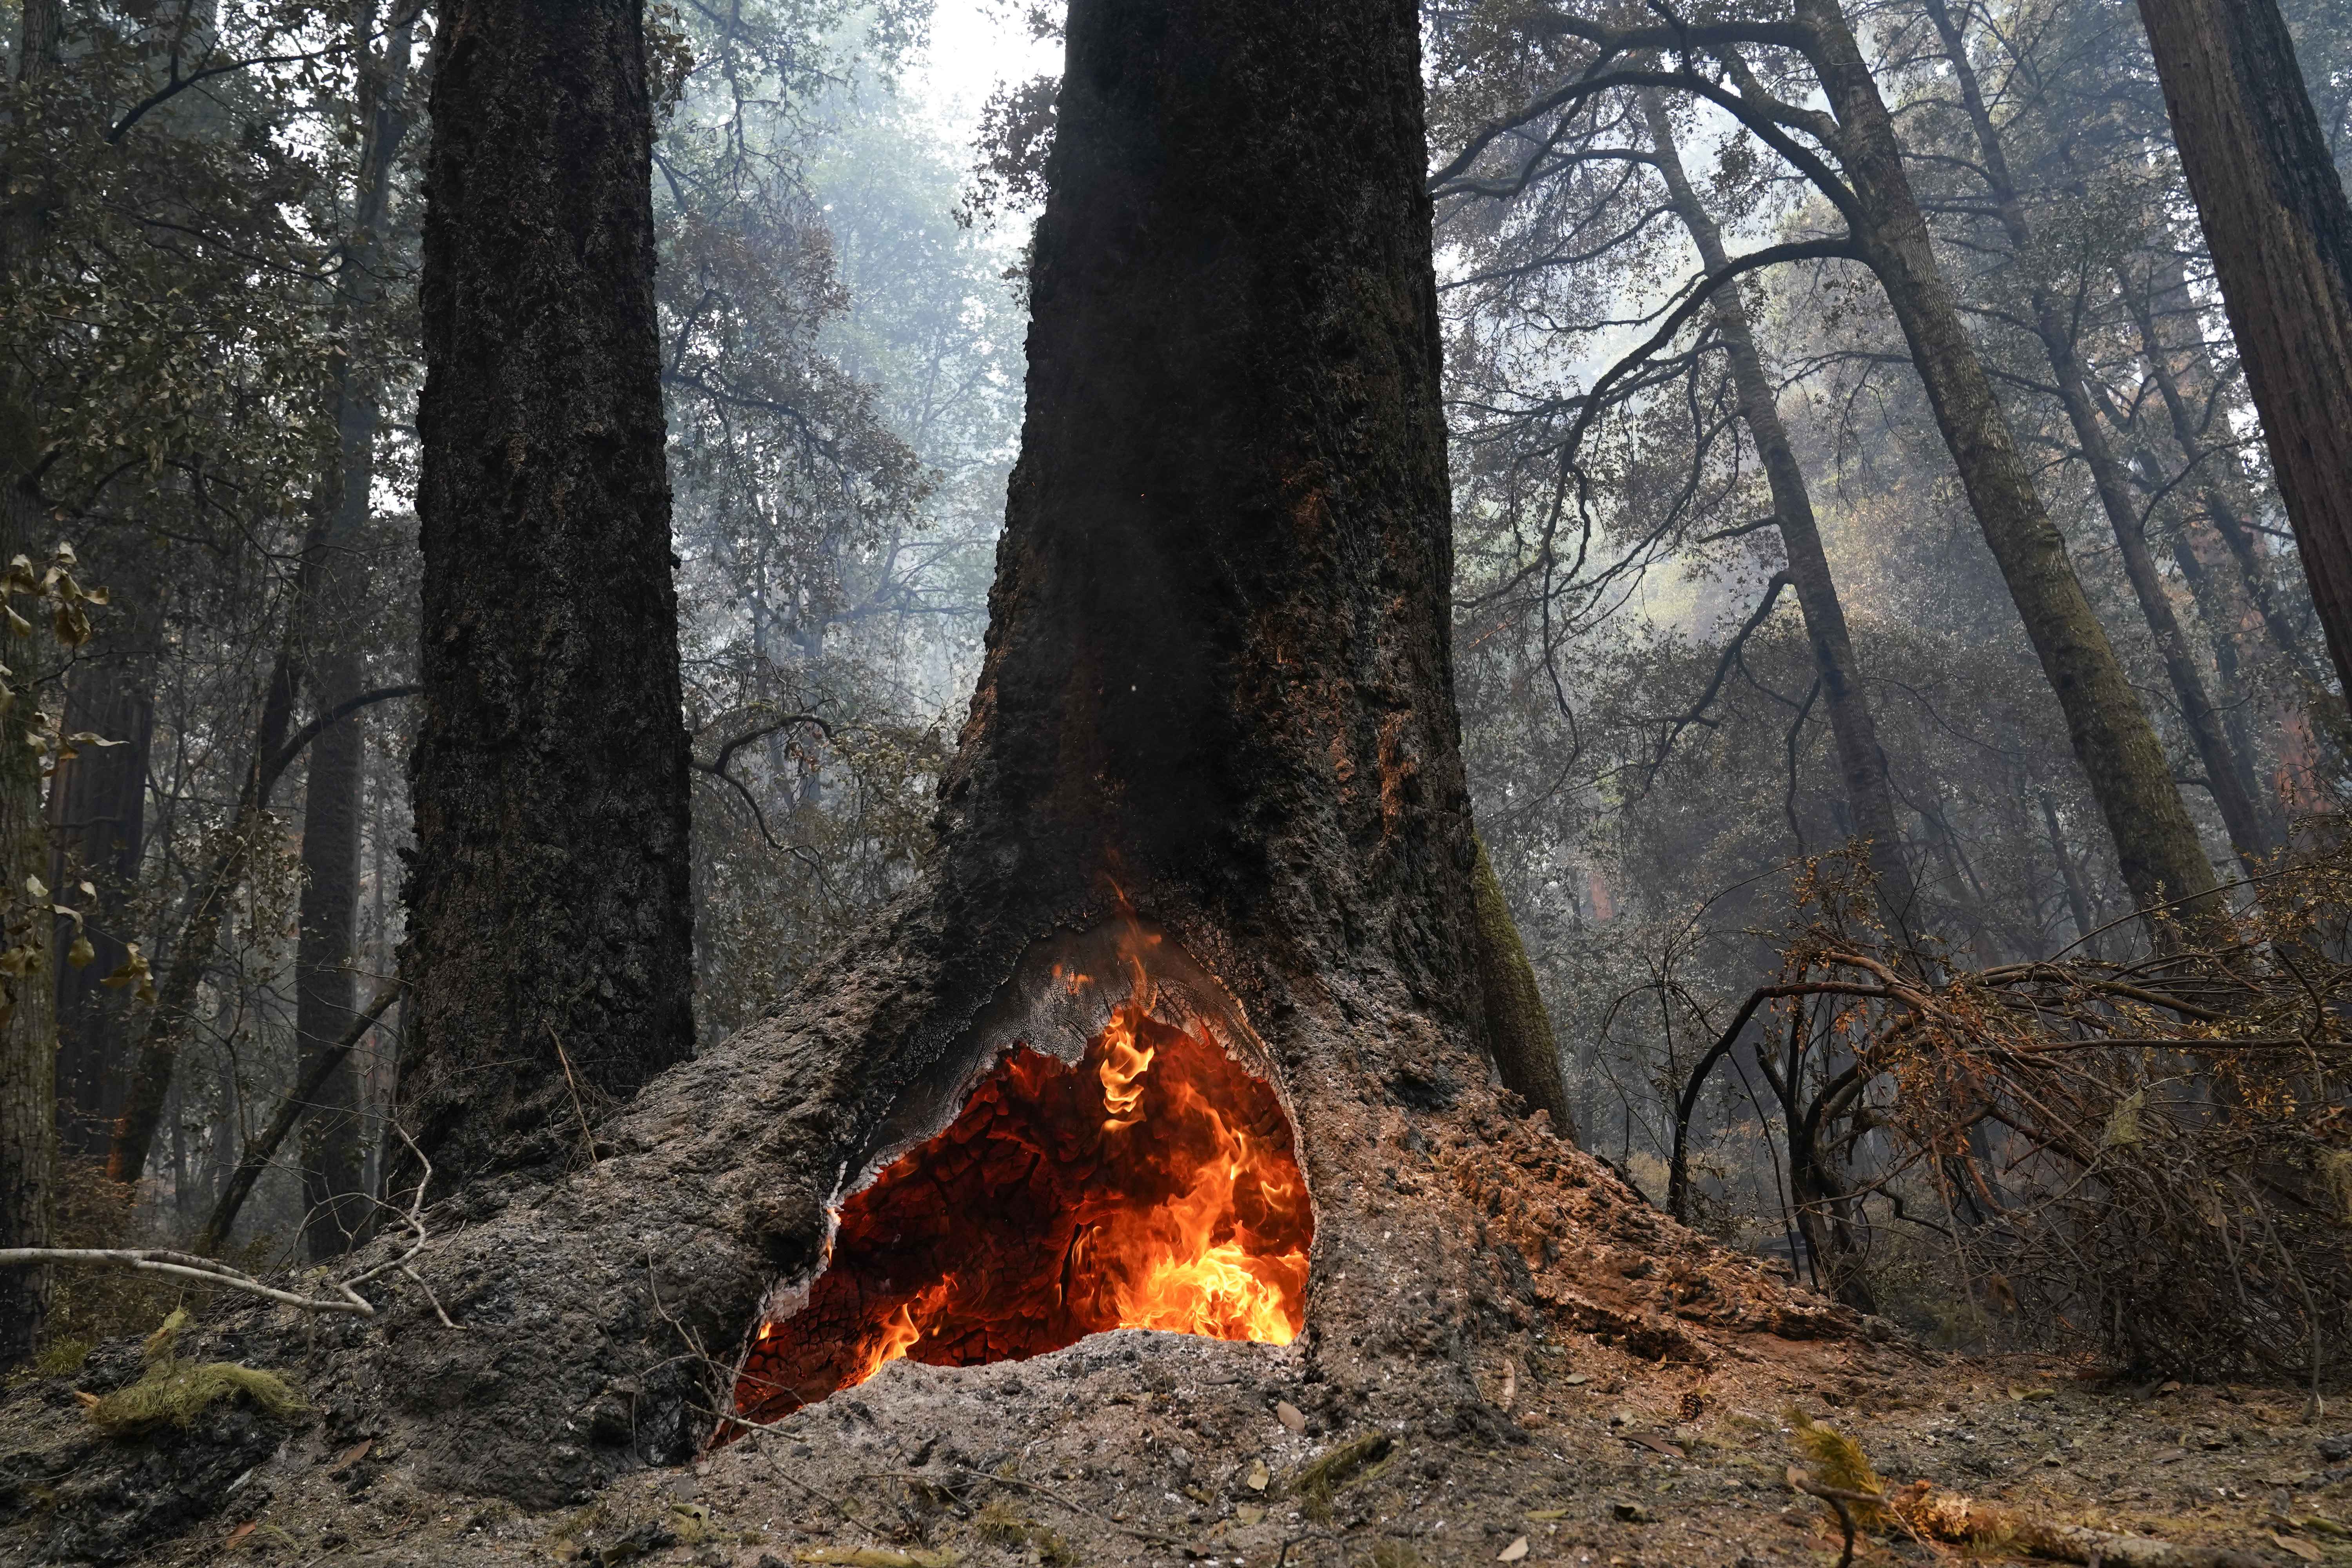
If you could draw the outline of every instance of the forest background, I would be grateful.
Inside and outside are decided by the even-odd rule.
[[[1947,286],[2092,624],[2013,589],[2001,521],[1937,425],[1953,355],[1926,349],[1853,237],[1867,225],[1746,100],[1812,113],[1826,90],[1806,60],[1730,52],[1714,97],[1654,58],[1608,93],[1543,100],[1609,29],[1655,17],[1600,4],[1494,3],[1424,7],[1455,510],[1455,671],[1479,828],[1550,1012],[1576,1129],[1648,1196],[1849,1299],[1958,1344],[2116,1338],[2147,1282],[2091,1244],[2101,1217],[2147,1196],[2229,1242],[2241,1321],[2187,1325],[2175,1352],[2318,1371],[2340,1303],[2352,1171],[2331,1026],[2304,1027],[2309,1067],[2248,1071],[2185,1051],[2083,1053],[2056,1085],[1910,1070],[1894,981],[1860,989],[1855,954],[1901,952],[1900,977],[1971,1041],[2132,1035],[2134,994],[2182,952],[2274,941],[2305,956],[2310,1006],[2329,1017],[2338,978],[2347,723],[2133,5],[2107,0],[1899,0],[1846,7]],[[429,13],[375,5],[20,2],[5,19],[7,552],[26,552],[9,689],[39,867],[10,888],[12,931],[55,926],[54,986],[19,987],[9,1037],[56,1040],[54,1089],[7,1113],[57,1118],[61,1159],[0,1185],[54,1214],[58,1242],[208,1242],[250,1261],[337,1256],[367,1226],[388,1136],[416,614],[415,287]],[[939,770],[970,691],[1022,399],[1022,251],[1052,130],[1053,78],[1003,82],[968,146],[910,89],[935,21],[927,3],[680,4],[649,12],[661,112],[653,194],[694,802],[697,1034],[709,1043],[767,1011],[922,861]],[[2352,7],[2289,0],[2306,85],[2340,169],[2352,143]],[[2056,635],[2110,644],[2119,682],[2061,699],[2039,651]],[[2083,731],[2150,724],[2163,754],[2121,784],[2084,766]],[[61,1276],[51,1340],[119,1331],[108,1287]],[[1055,13],[1005,3],[992,14],[1051,58]],[[1741,258],[1745,276],[1699,308],[1691,282]],[[296,1089],[293,1135],[264,1147]]]

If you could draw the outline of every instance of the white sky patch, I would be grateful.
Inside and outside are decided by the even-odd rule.
[[[954,147],[969,152],[987,98],[1000,86],[1023,82],[1039,75],[1060,71],[1063,50],[1059,41],[1033,39],[1024,16],[1027,6],[1003,0],[937,0],[926,58],[906,74],[906,92],[924,120]]]

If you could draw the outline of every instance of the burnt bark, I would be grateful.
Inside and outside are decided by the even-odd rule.
[[[2352,449],[2344,437],[2352,427],[2352,210],[2315,112],[2276,0],[2143,0],[2140,5],[2187,181],[2194,196],[2252,398],[2261,415],[2274,475],[2339,679],[2352,690]]]
[[[438,12],[421,303],[427,379],[419,403],[424,713],[410,772],[417,847],[409,868],[402,968],[409,987],[396,1111],[443,1173],[451,1177],[559,1153],[578,1139],[570,1084],[593,1101],[616,1100],[691,1052],[687,735],[682,720],[653,280],[649,96],[638,0],[462,0]]]
[[[1905,858],[1885,752],[1864,693],[1842,601],[1822,542],[1806,480],[1780,412],[1774,390],[1740,292],[1734,287],[1717,291],[1709,306],[1730,365],[1741,417],[1755,442],[1772,500],[1774,522],[1781,538],[1830,718],[1843,780],[1857,837],[1868,843],[1882,907],[1898,925],[1916,921],[1916,885]],[[1710,274],[1724,270],[1729,260],[1718,226],[1688,182],[1664,108],[1655,90],[1646,90],[1641,101],[1667,193]]]
[[[2071,741],[2113,839],[2123,876],[2159,945],[2175,921],[2193,935],[2218,934],[2227,920],[2225,908],[2158,738],[2074,572],[2062,535],[2046,512],[1934,256],[1926,224],[1906,174],[1895,128],[1837,0],[1797,0],[1796,16],[1811,40],[1809,53],[1835,122],[1836,147],[1852,192],[1854,237],[1886,293],[1971,506],[2065,718]]]
[[[766,1301],[809,1280],[824,1258],[828,1206],[954,1105],[985,1016],[1038,951],[1132,909],[1229,995],[1292,1118],[1317,1215],[1302,1344],[1313,1378],[1340,1398],[1402,1398],[1400,1369],[1483,1410],[1466,1367],[1482,1324],[1503,1320],[1485,1243],[1412,1191],[1432,1138],[1502,1135],[1478,955],[1475,859],[1449,661],[1451,536],[1415,9],[1409,0],[1076,0],[1034,268],[1026,419],[999,554],[983,668],[940,798],[939,847],[911,889],[767,1020],[665,1074],[596,1131],[593,1170],[477,1171],[443,1213],[479,1218],[417,1260],[467,1329],[391,1335],[373,1354],[383,1386],[435,1429],[436,1476],[556,1502],[631,1461],[688,1453],[730,1401],[730,1359]],[[1399,1311],[1393,1261],[1410,1260],[1413,1327],[1401,1337],[1345,1328]],[[593,1408],[590,1440],[550,1450],[541,1435]],[[474,1032],[508,1055],[530,1048],[491,1012]],[[425,430],[431,447],[484,437],[437,416]],[[458,92],[474,67],[453,52],[436,91]],[[629,1205],[624,1251],[611,1253],[615,1194]],[[447,854],[424,831],[418,877]],[[428,598],[428,651],[446,634]],[[475,9],[453,13],[461,47]]]
[[[2247,771],[2204,681],[2154,559],[2124,464],[2112,448],[2088,392],[2087,378],[2067,311],[2048,277],[2041,271],[2030,225],[2006,157],[2006,149],[1983,98],[1961,28],[1944,0],[1926,0],[1926,8],[1942,40],[1982,158],[1981,173],[2017,266],[2025,270],[2032,328],[2053,374],[2058,395],[2118,548],[2126,575],[2156,647],[2233,847],[2250,870],[2259,872],[2280,837],[2278,826],[2247,785]]]

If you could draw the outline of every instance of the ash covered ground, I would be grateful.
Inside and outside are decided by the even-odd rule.
[[[1796,1412],[1851,1434],[1890,1485],[1924,1480],[2030,1517],[2139,1540],[2108,1562],[2352,1562],[2352,1420],[2309,1415],[2294,1391],[2126,1386],[2053,1359],[1945,1357],[1779,1279],[1656,1215],[1594,1161],[1524,1123],[1436,1142],[1421,1165],[1394,1177],[1478,1247],[1486,1278],[1441,1288],[1406,1247],[1374,1253],[1308,1342],[1284,1348],[1121,1330],[1024,1362],[953,1370],[894,1362],[870,1381],[676,1467],[633,1469],[570,1506],[536,1512],[433,1485],[431,1426],[332,1415],[292,1427],[228,1406],[181,1432],[127,1441],[96,1434],[79,1399],[135,1374],[136,1342],[108,1345],[73,1377],[21,1383],[0,1409],[0,1562],[467,1564],[541,1561],[728,1565],[841,1563],[884,1568],[1087,1563],[1407,1568],[1410,1563],[1816,1564],[1836,1561],[1839,1531],[1821,1502],[1790,1489]],[[305,1348],[307,1325],[275,1309],[214,1336],[211,1351],[275,1366],[322,1407],[336,1402],[336,1357]],[[1871,1532],[1860,1560],[1922,1562],[1969,1552],[1891,1528]]]

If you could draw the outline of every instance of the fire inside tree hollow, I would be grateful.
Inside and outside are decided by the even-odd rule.
[[[739,1381],[736,1407],[748,1419],[772,1419],[869,1377],[893,1358],[951,1366],[1023,1358],[1062,1348],[1094,1331],[1136,1327],[1287,1344],[1301,1328],[1313,1220],[1288,1120],[1274,1091],[1200,1033],[1161,1021],[1133,998],[1118,1006],[1076,1067],[1022,1045],[1007,1049],[948,1128],[896,1161],[842,1206],[831,1259],[801,1310],[761,1325]]]

